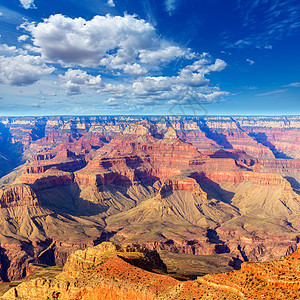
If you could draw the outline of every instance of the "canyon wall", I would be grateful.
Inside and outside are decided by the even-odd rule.
[[[1,228],[0,245],[1,278],[5,281],[25,276],[30,262],[43,262],[49,264],[62,264],[73,251],[108,240],[119,242],[138,242],[153,250],[165,250],[177,253],[194,254],[210,254],[233,253],[243,260],[261,261],[275,258],[294,251],[300,236],[300,206],[299,185],[300,179],[299,140],[300,118],[296,117],[135,117],[50,117],[0,118],[0,161],[2,168],[0,199]],[[11,159],[17,153],[22,153],[19,161]]]

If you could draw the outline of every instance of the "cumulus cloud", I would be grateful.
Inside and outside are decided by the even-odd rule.
[[[11,55],[16,59],[17,55],[25,57],[33,57],[38,61],[38,65],[32,61],[27,63],[19,62],[20,69],[24,75],[23,80],[15,80],[5,81],[5,76],[0,77],[2,81],[17,85],[23,85],[35,82],[44,74],[49,74],[55,70],[47,65],[60,64],[66,71],[59,78],[61,88],[65,89],[67,94],[74,95],[85,93],[96,93],[109,99],[106,105],[113,106],[123,99],[127,99],[123,104],[134,105],[138,103],[142,105],[157,105],[185,98],[186,93],[193,94],[195,98],[202,103],[214,102],[224,97],[228,93],[210,85],[208,74],[221,71],[227,66],[226,62],[220,59],[214,59],[207,53],[195,53],[191,50],[163,39],[158,35],[153,25],[134,15],[114,16],[96,16],[89,21],[82,18],[72,18],[57,14],[37,23],[24,23],[21,28],[27,30],[28,35],[19,36],[19,41],[26,41],[23,48],[24,53],[18,53],[16,47],[6,46],[8,55],[2,58],[7,61]],[[162,76],[168,64],[168,76]],[[175,60],[178,64],[169,64]]]
[[[147,73],[147,69],[140,67],[142,66],[136,63],[133,64],[125,64],[125,67],[124,65],[123,70],[127,73],[131,74],[132,75],[145,75]]]
[[[132,75],[136,75],[140,76],[146,74],[148,69],[151,69],[179,58],[192,59],[196,56],[190,50],[182,47],[172,45],[159,37],[151,24],[133,15],[115,16],[96,16],[92,19],[88,21],[82,18],[76,18],[74,19],[58,14],[51,16],[38,24],[32,23],[22,25],[26,30],[32,34],[34,46],[40,48],[42,56],[49,62],[61,63],[64,66],[96,67],[101,66],[110,69],[114,69],[121,70]]]
[[[174,100],[175,99],[168,101],[168,104],[184,105],[189,104],[189,105],[193,104],[208,103],[212,103],[218,101],[230,93],[223,91],[212,91],[208,93],[195,92],[191,92],[189,91],[184,94],[181,98]]]
[[[21,5],[26,9],[35,8],[34,1],[35,0],[20,0]]]
[[[107,94],[112,95],[115,97],[124,97],[126,93],[127,91],[128,93],[129,86],[127,86],[123,84],[115,84],[107,83],[109,84],[105,84],[102,89],[97,90],[97,93],[100,94]]]
[[[6,56],[10,56],[14,55],[19,54],[27,55],[28,54],[26,50],[21,49],[17,48],[14,46],[9,46],[6,44],[0,44],[0,52],[1,54],[5,54]]]
[[[40,80],[41,76],[50,74],[56,69],[53,67],[48,67],[42,59],[38,56],[22,55],[8,57],[0,56],[0,82],[15,86],[24,86],[32,84]]]
[[[189,54],[187,50],[177,46],[167,46],[169,47],[162,48],[154,51],[148,50],[141,50],[139,56],[141,62],[143,63],[156,64],[163,63],[167,63],[174,60],[175,59],[188,56],[188,54]]]
[[[248,65],[253,65],[255,62],[254,61],[250,59],[246,59],[246,61],[250,64]]]
[[[197,61],[192,64],[187,66],[178,72],[177,76],[142,76],[130,83],[122,84],[115,84],[103,82],[100,76],[93,76],[82,70],[78,69],[69,69],[64,75],[60,75],[62,86],[66,89],[68,94],[72,95],[79,94],[88,89],[94,89],[99,94],[106,94],[110,96],[110,100],[106,104],[110,106],[116,106],[119,102],[116,98],[131,99],[126,102],[129,106],[136,102],[145,105],[145,103],[152,103],[148,105],[157,105],[169,100],[168,104],[182,104],[191,99],[191,93],[194,100],[203,103],[208,103],[215,102],[229,94],[216,87],[209,86],[209,81],[204,75],[217,71],[220,71],[227,66],[223,60],[218,59],[213,62],[209,59],[203,59]],[[187,101],[187,92],[189,96]]]
[[[201,59],[196,61],[191,65],[189,65],[183,69],[181,70],[180,74],[177,78],[178,83],[182,83],[189,86],[196,87],[207,85],[209,82],[209,80],[205,78],[205,75],[214,72],[223,70],[227,65],[224,61],[220,59],[216,59],[214,63],[212,65],[210,60],[205,58],[206,59]]]
[[[215,64],[211,64],[210,56],[204,55],[208,57],[204,58],[202,58],[198,60],[196,60],[192,65],[188,65],[185,69],[182,70],[196,71],[202,74],[207,74],[213,71],[221,71],[227,66],[226,62],[220,59],[216,59],[214,63]]]
[[[115,7],[114,1],[112,0],[108,0],[107,3],[107,5],[111,7]]]
[[[123,84],[119,84],[105,83],[102,80],[101,75],[94,76],[87,73],[87,72],[80,69],[68,69],[64,75],[58,75],[61,83],[61,87],[64,88],[69,95],[75,95],[80,94],[90,89],[94,90],[97,94],[105,94],[114,95],[114,97],[123,97],[128,90],[128,87]]]
[[[78,69],[74,70],[72,69],[68,69],[66,73],[63,75],[58,76],[66,89],[68,94],[73,95],[82,93],[81,92],[82,88],[95,88],[97,89],[103,86],[102,80],[100,75],[96,76],[93,76],[86,73],[88,72]]]
[[[88,21],[82,18],[76,18],[74,19],[58,14],[51,16],[42,23],[25,25],[26,29],[32,34],[34,45],[41,48],[43,56],[49,61],[56,62],[63,61],[63,63],[84,66],[93,66],[98,65],[101,59],[109,53],[111,57],[119,60],[118,64],[133,62],[140,49],[146,49],[158,44],[159,41],[156,35],[154,27],[150,24],[143,20],[138,19],[134,16],[128,15],[122,16],[95,16],[92,20]],[[108,64],[113,60],[107,60]]]
[[[41,54],[41,49],[39,47],[35,47],[29,44],[25,44],[24,47],[28,52],[31,52]]]
[[[30,37],[27,35],[22,35],[18,37],[18,41],[21,42],[25,41]]]
[[[135,82],[134,82],[132,86],[134,94],[139,95],[146,95],[148,96],[156,94],[162,92],[166,91],[170,91],[176,80],[175,77],[167,77],[159,76],[157,77],[146,77],[142,78]]]
[[[152,97],[163,99],[172,98],[179,98],[188,91],[194,91],[198,96],[199,89],[209,85],[209,80],[204,75],[216,71],[221,71],[226,67],[226,63],[222,60],[218,59],[213,63],[207,59],[201,59],[186,67],[179,72],[178,76],[170,76],[144,77],[139,79],[132,84],[132,90],[135,96]],[[224,96],[225,94],[219,92],[213,95],[216,96]],[[207,97],[205,99],[209,102],[215,100],[211,98]],[[207,88],[209,92],[215,88]]]
[[[113,97],[110,97],[109,99],[105,101],[105,104],[108,106],[112,107],[116,107],[120,105],[120,100]]]

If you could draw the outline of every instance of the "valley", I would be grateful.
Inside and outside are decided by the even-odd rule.
[[[137,243],[150,251],[158,251],[166,261],[171,261],[177,273],[183,276],[194,276],[228,271],[239,268],[243,262],[267,262],[295,252],[300,238],[300,117],[236,117],[208,116],[204,117],[174,116],[165,117],[113,116],[89,117],[54,116],[50,117],[0,117],[0,186],[0,277],[3,282],[19,280],[29,275],[32,263],[61,267],[72,253],[109,241],[115,243]],[[207,261],[204,256],[215,257],[216,267],[199,272],[199,266]],[[182,262],[184,255],[196,265],[185,273]]]

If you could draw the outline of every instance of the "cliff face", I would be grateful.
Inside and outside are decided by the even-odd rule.
[[[1,190],[0,191],[0,208],[8,208],[16,206],[20,207],[21,206],[39,206],[40,204],[34,192],[31,188],[30,186],[24,185],[13,185],[15,186],[8,187]]]
[[[294,158],[299,158],[299,135],[300,122],[298,116],[290,117],[216,117],[165,117],[164,121],[157,117],[147,117],[151,122],[156,123],[159,129],[163,132],[171,125],[176,131],[181,139],[185,139],[187,142],[194,143],[199,149],[216,148],[241,149],[256,157],[270,158],[275,156],[285,158],[284,155]],[[21,142],[25,147],[29,147],[32,143],[46,146],[71,143],[80,140],[80,141],[69,147],[75,147],[69,150],[77,153],[76,148],[81,148],[80,144],[84,144],[86,140],[80,137],[87,133],[92,134],[97,136],[91,144],[91,146],[100,146],[105,139],[109,141],[113,138],[124,133],[126,126],[138,122],[143,121],[147,118],[141,117],[121,117],[44,117],[40,118],[30,117],[25,117],[21,118],[15,117],[1,117],[0,122],[9,129],[15,142]]]
[[[57,152],[51,152],[41,153],[32,156],[30,160],[28,160],[23,169],[23,173],[25,174],[40,173],[44,173],[51,168],[55,168],[62,171],[69,171],[73,172],[84,167],[86,163],[83,157],[77,156],[72,152],[66,149],[55,153]]]
[[[63,271],[54,278],[38,278],[21,284],[11,289],[3,295],[2,299],[29,299],[33,300],[52,299],[139,299],[143,300],[154,299],[236,299],[254,298],[287,299],[297,299],[300,295],[299,289],[300,283],[298,276],[299,266],[299,251],[292,255],[267,263],[243,263],[241,270],[228,273],[207,275],[196,280],[181,282],[169,276],[146,271],[143,267],[153,268],[162,267],[165,272],[164,265],[156,252],[150,252],[136,245],[130,244],[125,245],[107,243],[82,251],[78,251],[69,257]]]
[[[100,235],[102,230],[99,227],[99,223],[85,222],[79,219],[72,220],[57,214],[41,205],[37,195],[29,185],[25,184],[16,184],[0,190],[0,272],[1,280],[6,281],[17,280],[27,275],[29,263],[32,262],[44,263],[49,265],[62,264],[66,261],[67,256],[77,249],[85,248],[89,245],[93,245],[93,241]],[[46,182],[47,186],[40,184],[37,189],[34,187],[36,191],[49,187],[49,180]],[[56,182],[51,182],[56,187]]]

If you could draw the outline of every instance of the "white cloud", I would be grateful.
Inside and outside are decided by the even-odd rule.
[[[226,62],[220,59],[216,59],[214,64],[208,65],[207,68],[204,68],[205,72],[205,74],[212,72],[212,71],[215,72],[215,71],[219,72],[226,68],[227,65]]]
[[[66,90],[68,94],[72,95],[79,94],[91,89],[100,95],[108,94],[110,99],[105,103],[110,106],[117,106],[120,101],[115,99],[131,99],[121,103],[124,105],[130,106],[135,105],[158,105],[168,101],[169,104],[181,104],[185,102],[187,92],[190,100],[192,94],[194,100],[203,103],[208,103],[215,102],[227,95],[229,93],[222,91],[216,87],[209,86],[209,80],[205,78],[205,74],[223,69],[226,64],[222,60],[217,60],[213,63],[207,60],[201,64],[199,62],[194,65],[188,66],[179,72],[177,76],[154,76],[140,77],[131,84],[115,84],[103,82],[100,76],[93,76],[82,70],[76,69],[77,70],[70,69],[63,75],[59,76],[63,86]],[[191,69],[196,70],[194,73]]]
[[[124,72],[128,73],[132,75],[145,75],[147,73],[147,69],[140,67],[142,66],[136,63],[132,64],[125,64],[125,66],[123,68]]]
[[[166,91],[170,91],[172,89],[172,85],[174,85],[176,81],[176,77],[167,77],[160,76],[156,77],[144,77],[133,83],[132,87],[134,94],[139,95],[153,95],[162,92]]]
[[[188,86],[196,87],[203,86],[209,83],[209,80],[205,78],[203,74],[199,73],[193,73],[190,71],[185,69],[181,71],[180,76],[177,77],[177,82]]]
[[[26,9],[33,8],[35,8],[34,1],[35,0],[20,0],[21,5]]]
[[[205,78],[205,74],[209,74],[210,72],[219,71],[223,70],[226,66],[226,64],[223,60],[217,59],[213,64],[207,59],[201,59],[192,64],[186,67],[179,72],[178,76],[170,76],[144,77],[139,79],[132,84],[132,89],[135,96],[152,97],[164,99],[169,98],[180,98],[185,91],[190,91],[194,90],[195,92],[200,91],[200,89],[209,85],[209,80]],[[210,87],[206,90],[210,91],[214,88]],[[210,100],[208,97],[205,99]],[[222,91],[222,96],[224,95]]]
[[[62,83],[63,81],[63,85],[66,89],[68,94],[80,94],[83,87],[84,88],[95,88],[97,89],[103,86],[102,80],[100,75],[96,76],[89,75],[86,71],[83,71],[79,69],[74,70],[72,69],[68,69],[66,73],[63,75],[58,75]]]
[[[113,106],[117,101],[112,99],[127,99],[124,103],[131,105],[138,103],[146,105],[157,105],[173,100],[183,99],[186,93],[192,93],[202,103],[214,102],[228,94],[211,85],[205,75],[223,70],[227,65],[222,59],[213,60],[208,53],[193,53],[191,49],[175,45],[161,38],[151,24],[133,15],[115,16],[96,16],[89,21],[82,18],[72,18],[57,14],[50,17],[39,23],[25,23],[20,27],[27,30],[31,42],[24,45],[26,53],[36,53],[42,65],[50,72],[49,68],[46,64],[57,63],[68,70],[63,74],[59,76],[60,85],[69,95],[97,93],[101,97],[111,98],[108,105]],[[170,64],[168,70],[169,76],[163,76],[166,65],[178,59],[178,64]],[[19,40],[27,40],[27,36],[20,36]],[[14,47],[11,52],[17,51]]]
[[[172,45],[158,36],[153,26],[144,20],[140,19],[133,15],[115,16],[96,16],[91,20],[88,21],[82,18],[76,18],[74,19],[59,14],[51,16],[40,23],[23,24],[23,28],[30,32],[33,38],[33,42],[34,46],[41,49],[41,53],[45,60],[49,62],[61,63],[64,66],[72,67],[76,66],[85,67],[97,67],[101,66],[113,70],[121,70],[126,73],[140,76],[146,74],[148,69],[155,69],[163,63],[168,63],[178,58],[189,59],[193,59],[196,55],[189,49]]]
[[[132,75],[138,75],[136,76],[144,75],[147,73],[147,69],[142,67],[139,63],[133,63],[131,64],[126,62],[126,57],[119,56],[108,55],[102,59],[101,60],[99,65],[104,66],[109,69],[117,69],[122,70],[126,73],[128,73]]]
[[[168,104],[172,104],[183,105],[187,104],[212,103],[218,101],[224,97],[225,96],[229,94],[228,92],[220,91],[213,91],[206,94],[198,92],[191,92],[189,91],[184,94],[180,99],[172,100],[168,101]]]
[[[253,65],[255,62],[254,61],[250,59],[246,59],[246,61],[250,64],[248,65]]]
[[[105,104],[111,107],[115,107],[120,105],[120,100],[113,97],[110,97],[109,99],[105,101]]]
[[[149,50],[141,50],[139,56],[140,59],[142,63],[155,64],[163,63],[167,63],[174,60],[178,58],[184,57],[188,55],[188,50],[182,48],[177,46],[170,46],[153,51]]]
[[[0,17],[4,15],[3,14],[0,10]]]
[[[27,35],[22,35],[18,37],[18,41],[21,42],[25,41],[30,37]]]
[[[32,23],[24,27],[32,34],[34,45],[41,48],[42,54],[48,61],[57,62],[62,61],[66,64],[84,66],[92,66],[99,65],[100,60],[107,55],[108,59],[106,64],[109,64],[113,59],[117,59],[119,65],[130,62],[134,62],[139,50],[142,49],[147,49],[159,44],[159,40],[156,35],[154,27],[150,24],[143,20],[138,19],[134,16],[128,15],[122,16],[95,16],[92,20],[88,21],[82,18],[78,18],[74,19],[57,14],[52,16],[40,23],[36,24]],[[114,54],[106,55],[110,52]]]
[[[170,14],[168,15],[172,15],[176,9],[178,5],[179,0],[165,0],[165,10]]]
[[[41,54],[41,49],[39,47],[35,47],[29,44],[25,44],[24,47],[24,48],[30,52],[37,53]]]
[[[21,49],[17,48],[14,46],[9,46],[6,44],[0,44],[0,53],[7,55],[5,56],[10,56],[14,55],[19,54],[27,55],[28,54],[26,50]]]
[[[15,86],[23,86],[32,84],[40,80],[41,76],[50,74],[56,69],[53,67],[48,67],[44,62],[40,56],[20,55],[8,57],[0,56],[0,82]]]
[[[206,58],[202,58],[196,61],[191,65],[189,65],[182,70],[185,70],[196,71],[202,74],[207,74],[213,71],[220,71],[224,69],[227,65],[226,62],[220,59],[216,59],[214,64],[211,64],[210,56]]]
[[[280,89],[282,90],[277,90],[264,93],[258,94],[255,96],[266,96],[279,94],[283,93],[287,91],[287,89]]]
[[[282,86],[284,87],[300,87],[300,82],[295,82],[285,85]]]
[[[271,43],[275,40],[282,40],[289,36],[297,35],[300,27],[300,16],[298,12],[300,8],[299,1],[295,0],[286,0],[282,1],[278,0],[274,1],[268,0],[245,1],[239,0],[236,9],[237,17],[242,21],[240,26],[246,28],[246,32],[242,27],[241,30],[228,32],[223,36],[226,46],[230,48],[232,47],[243,48],[251,46],[262,49],[272,49]],[[262,10],[264,13],[264,18],[259,18]],[[248,36],[244,34],[248,32]]]
[[[115,97],[123,97],[128,90],[128,86],[127,86],[123,84],[115,84],[107,83],[109,84],[105,84],[102,88],[97,90],[97,93],[100,94],[109,94],[114,96]]]
[[[112,0],[108,0],[107,3],[107,5],[111,7],[115,7],[114,1]]]
[[[97,94],[107,94],[114,95],[114,97],[123,97],[128,90],[128,87],[122,84],[113,84],[109,83],[105,84],[102,80],[101,75],[94,76],[89,74],[85,71],[78,69],[68,69],[64,75],[59,75],[59,79],[61,83],[61,87],[63,87],[69,95],[74,95],[84,93],[90,89],[94,90]]]

